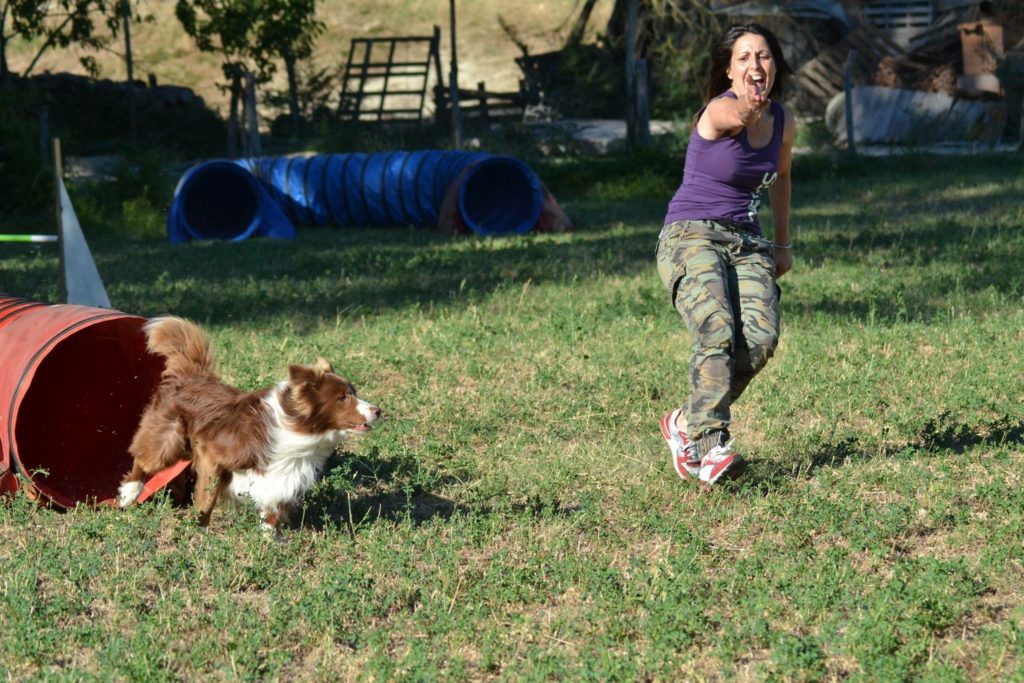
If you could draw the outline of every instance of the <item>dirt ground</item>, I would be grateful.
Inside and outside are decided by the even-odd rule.
[[[560,47],[571,28],[581,5],[580,0],[542,0],[514,4],[503,0],[455,0],[457,46],[460,87],[474,87],[483,80],[488,90],[508,91],[517,89],[521,74],[513,59],[523,53],[502,26],[503,22],[533,55]],[[446,83],[451,65],[451,49],[449,0],[321,0],[318,13],[326,28],[317,45],[315,64],[321,68],[340,69],[344,65],[352,37],[431,35],[434,25],[440,26],[442,38],[441,59]],[[159,83],[190,87],[216,108],[225,112],[227,105],[218,55],[200,53],[174,17],[174,3],[161,0],[141,3],[141,11],[153,18],[132,28],[135,77],[145,81],[151,73]],[[125,79],[124,42],[115,42],[110,51],[94,53],[75,48],[48,50],[34,71],[86,73],[79,60],[87,56],[95,58],[103,78]],[[38,45],[13,42],[7,58],[13,71],[22,72],[33,59]],[[614,1],[600,0],[589,24],[590,40],[605,27]],[[282,73],[272,86],[283,88]]]

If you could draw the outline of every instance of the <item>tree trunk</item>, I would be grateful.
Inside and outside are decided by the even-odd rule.
[[[35,67],[43,55],[53,44],[55,37],[61,34],[64,30],[73,20],[74,16],[69,14],[57,27],[46,34],[46,38],[42,45],[37,52],[27,68],[23,72],[22,76],[27,77]]]
[[[234,158],[237,156],[239,132],[239,108],[241,85],[240,77],[237,74],[232,77],[229,116],[227,127],[227,153],[229,158]]]
[[[256,76],[248,71],[245,76],[245,110],[246,132],[244,145],[246,156],[253,157],[262,156],[259,133],[259,124],[256,99]]]
[[[4,5],[3,10],[0,14],[0,86],[6,85],[9,73],[9,69],[6,57],[7,40],[4,33],[4,29],[6,25],[6,19],[8,8]]]
[[[585,0],[584,5],[565,44],[565,48],[581,44],[583,40],[589,19],[598,0]]]
[[[296,61],[292,52],[288,49],[284,55],[284,59],[286,68],[289,98],[289,110],[291,122],[292,136],[296,136],[300,125],[301,113],[299,107],[298,88],[299,90],[298,80],[296,70]]]

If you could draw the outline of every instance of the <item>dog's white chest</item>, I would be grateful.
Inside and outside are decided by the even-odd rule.
[[[248,469],[235,472],[228,488],[229,494],[236,499],[248,497],[264,510],[297,503],[305,493],[311,489],[335,446],[345,438],[341,432],[332,432],[317,435],[301,434],[284,427],[283,413],[275,393],[268,398],[267,403],[276,419],[276,424],[270,431],[270,442],[268,446],[266,464],[259,469]]]
[[[251,469],[239,471],[233,474],[229,489],[230,494],[237,499],[249,497],[262,508],[268,508],[296,503],[314,484],[322,468],[327,455],[273,462],[263,472]]]

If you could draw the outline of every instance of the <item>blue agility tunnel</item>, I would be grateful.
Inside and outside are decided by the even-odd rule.
[[[422,225],[467,228],[480,235],[525,234],[537,224],[545,199],[544,188],[535,173],[519,159],[480,152],[430,150],[426,151],[337,154],[305,157],[269,157],[232,161],[216,160],[195,166],[180,180],[168,218],[168,236],[173,243],[197,239],[240,240],[253,236],[293,238],[295,225],[382,226]]]
[[[167,228],[169,240],[173,243],[204,239],[239,241],[254,236],[265,236],[289,239],[294,238],[295,229],[276,201],[251,172],[231,161],[215,160],[192,167],[179,181],[168,216]]]

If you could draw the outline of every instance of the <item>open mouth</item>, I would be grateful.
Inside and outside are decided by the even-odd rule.
[[[369,432],[372,430],[372,426],[364,423],[351,428],[351,431],[362,432]]]

